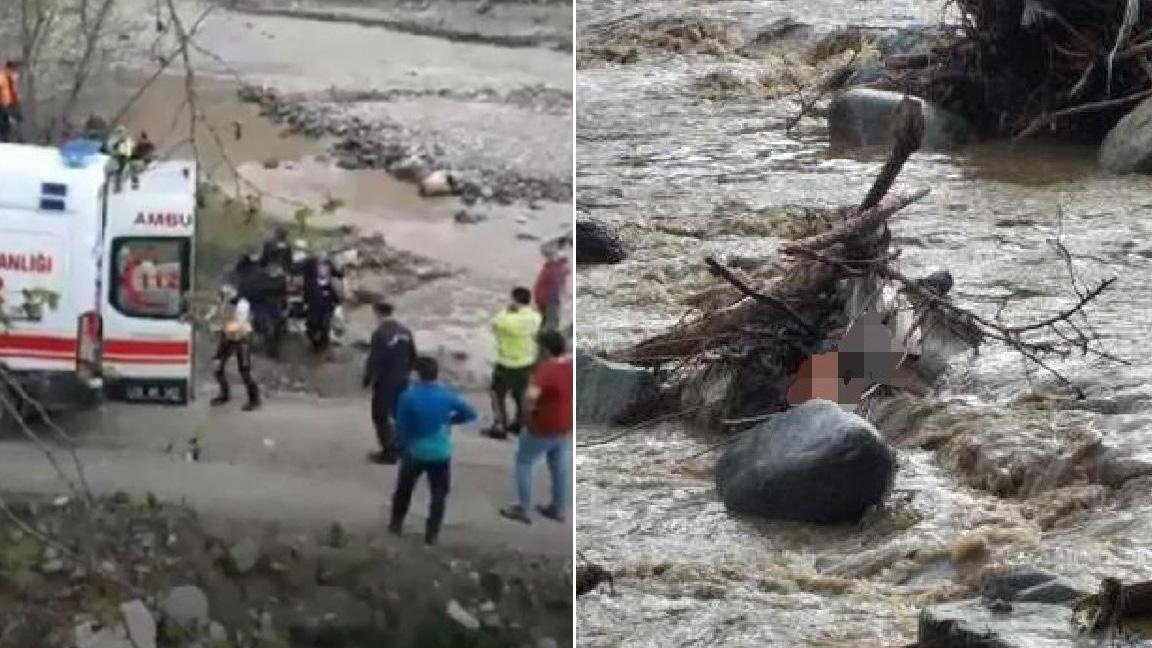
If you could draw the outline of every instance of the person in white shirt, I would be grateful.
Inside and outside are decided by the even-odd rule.
[[[219,341],[215,358],[215,374],[220,390],[219,395],[210,402],[215,407],[230,402],[230,387],[226,374],[226,366],[229,359],[235,354],[239,374],[247,389],[248,401],[243,408],[245,412],[259,408],[261,402],[259,389],[251,374],[251,346],[252,328],[250,303],[230,285],[223,285],[220,290],[220,302],[214,313],[214,319],[219,336]]]

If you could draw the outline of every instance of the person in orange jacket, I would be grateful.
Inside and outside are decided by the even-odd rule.
[[[20,65],[19,61],[8,60],[0,71],[0,142],[10,142],[14,139],[16,124],[20,116],[20,95],[17,80],[17,75]]]

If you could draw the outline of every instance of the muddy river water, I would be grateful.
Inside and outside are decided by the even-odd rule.
[[[941,392],[918,417],[878,417],[880,429],[897,441],[900,467],[886,510],[854,527],[833,529],[735,519],[719,503],[710,477],[714,454],[696,457],[711,441],[675,423],[660,424],[578,453],[577,549],[620,573],[615,598],[601,592],[582,597],[576,612],[581,646],[901,646],[915,640],[917,611],[932,602],[971,597],[989,572],[1017,565],[1044,566],[1093,591],[1101,576],[1146,580],[1152,555],[1152,504],[1144,464],[1152,434],[1152,394],[1147,347],[1152,288],[1146,278],[1152,264],[1149,179],[1107,176],[1096,168],[1094,148],[1068,144],[975,144],[949,155],[917,153],[903,171],[896,190],[931,189],[929,197],[897,215],[891,224],[903,268],[914,276],[944,266],[955,276],[954,296],[964,305],[993,316],[1007,298],[1006,321],[1027,321],[1074,301],[1056,237],[1076,256],[1075,270],[1090,284],[1115,274],[1119,282],[1092,308],[1091,320],[1103,348],[1132,362],[1128,366],[1075,357],[1053,365],[1083,386],[1087,401],[1069,404],[1049,375],[1027,372],[1017,355],[992,346],[956,360]],[[618,266],[580,268],[577,287],[578,339],[592,348],[614,348],[675,323],[689,308],[678,300],[707,281],[701,258],[706,254],[773,255],[780,241],[716,227],[717,218],[791,205],[833,206],[860,202],[883,155],[830,153],[823,119],[805,119],[790,138],[783,128],[797,107],[786,99],[702,97],[696,81],[715,69],[752,77],[772,72],[765,61],[728,55],[679,54],[653,48],[628,65],[577,59],[577,207],[620,228],[634,254]],[[700,15],[733,22],[748,35],[782,17],[792,17],[820,32],[848,25],[894,28],[935,24],[950,17],[939,3],[823,0],[756,3],[626,2],[578,2],[579,46],[621,25],[667,16]],[[1130,472],[1106,475],[1077,463],[1075,448],[1095,444],[1125,456]],[[952,440],[941,445],[906,443],[907,437],[939,433]],[[584,428],[585,439],[602,432]]]

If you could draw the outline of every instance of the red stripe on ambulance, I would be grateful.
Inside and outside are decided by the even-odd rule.
[[[175,342],[144,340],[107,340],[104,345],[105,361],[116,364],[188,364],[191,347],[188,342]],[[49,358],[70,358],[75,356],[77,349],[77,341],[72,338],[8,333],[0,335],[0,354],[11,357]]]

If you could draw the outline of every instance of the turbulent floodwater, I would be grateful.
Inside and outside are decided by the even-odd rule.
[[[1027,373],[1018,356],[992,347],[956,361],[932,414],[900,430],[884,429],[898,439],[946,430],[954,440],[937,451],[902,442],[896,489],[886,509],[854,529],[831,529],[734,519],[719,504],[710,478],[714,455],[696,457],[710,442],[671,423],[578,453],[577,548],[620,573],[616,597],[591,593],[577,607],[581,646],[899,646],[914,640],[917,610],[930,602],[970,596],[988,572],[1013,565],[1044,565],[1092,590],[1102,575],[1144,579],[1152,557],[1151,502],[1141,468],[1121,478],[1104,478],[1076,463],[1073,449],[1095,442],[1141,461],[1152,435],[1152,404],[1146,346],[1152,297],[1148,178],[1105,176],[1095,168],[1095,149],[1064,144],[973,145],[953,155],[915,154],[895,190],[931,187],[932,194],[891,221],[903,269],[914,276],[942,266],[953,271],[958,301],[991,316],[1009,299],[1003,318],[1023,322],[1070,304],[1069,274],[1054,245],[1057,236],[1076,258],[1075,269],[1089,283],[1117,274],[1120,282],[1092,308],[1092,321],[1103,348],[1133,361],[1131,367],[1072,357],[1053,366],[1083,385],[1089,401],[1075,405],[1054,397],[1051,376]],[[758,98],[713,100],[701,96],[697,81],[712,70],[761,75],[766,63],[732,56],[684,55],[652,50],[629,66],[582,60],[577,80],[577,182],[580,208],[620,227],[635,253],[619,266],[579,269],[577,298],[580,341],[596,348],[613,348],[676,322],[689,308],[678,300],[708,281],[700,260],[705,253],[771,257],[780,241],[720,226],[718,218],[791,205],[831,206],[859,202],[883,159],[877,155],[838,156],[829,152],[823,120],[805,120],[791,138],[783,130],[795,104]],[[935,23],[949,16],[936,2],[784,1],[768,3],[577,3],[581,45],[619,22],[696,13],[735,20],[748,32],[788,15],[824,32],[840,26],[903,27]]]

